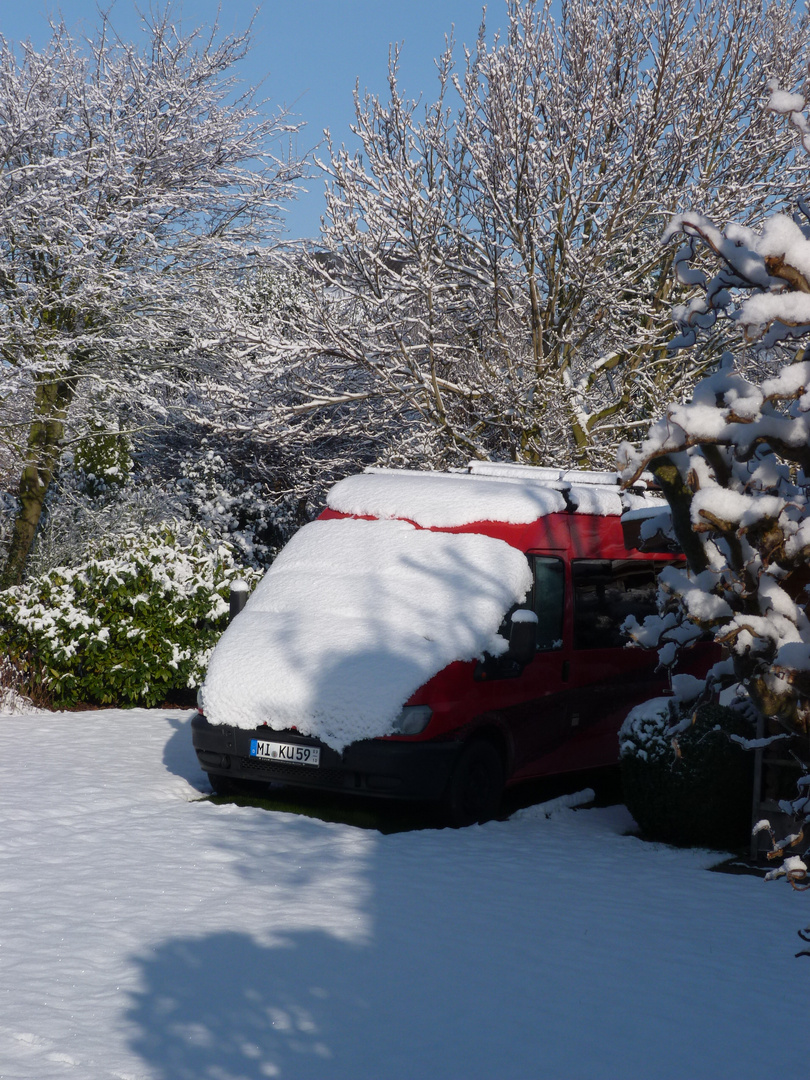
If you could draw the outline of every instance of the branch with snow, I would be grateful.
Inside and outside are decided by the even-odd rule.
[[[671,349],[694,345],[701,332],[712,328],[720,315],[742,329],[746,341],[760,341],[770,349],[781,342],[799,338],[810,332],[810,220],[805,202],[799,198],[797,214],[770,214],[758,230],[732,222],[722,229],[704,215],[690,212],[673,216],[663,235],[663,244],[681,235],[687,241],[675,254],[674,263],[678,279],[685,285],[701,290],[686,303],[675,308],[673,317],[680,333],[671,344]],[[810,122],[805,115],[807,100],[803,94],[784,92],[774,78],[768,81],[768,112],[789,116],[789,124],[799,133],[802,147],[810,152]],[[719,266],[712,278],[695,262],[705,249]]]
[[[438,63],[438,94],[426,105],[405,98],[398,80],[398,51],[392,51],[388,96],[357,95],[355,128],[363,154],[330,143],[320,164],[329,185],[321,249],[313,255],[315,323],[307,331],[312,355],[337,362],[336,379],[350,371],[411,425],[402,440],[408,451],[427,441],[441,452],[438,465],[484,456],[551,464],[606,464],[617,442],[654,410],[663,396],[685,393],[717,354],[674,358],[666,352],[673,284],[667,271],[672,255],[656,243],[666,214],[697,203],[718,217],[756,221],[768,209],[768,178],[777,170],[790,193],[800,194],[805,177],[793,159],[790,133],[773,134],[771,118],[755,108],[766,76],[764,57],[798,75],[797,45],[806,35],[807,18],[790,1],[776,24],[755,0],[725,0],[696,7],[690,0],[605,0],[596,11],[590,0],[568,0],[560,22],[552,5],[532,0],[509,0],[504,36],[489,41],[485,29],[456,69],[451,41]],[[337,384],[331,392],[306,394],[302,408],[329,407],[340,395]],[[723,105],[694,119],[694,102],[716,93]],[[461,104],[455,116],[450,106],[451,93]],[[745,24],[745,36],[729,28]]]
[[[77,402],[92,381],[112,413],[116,405],[140,409],[142,394],[162,396],[164,387],[193,386],[230,351],[221,329],[223,311],[234,306],[244,284],[246,266],[266,263],[269,246],[277,240],[281,203],[295,194],[302,163],[277,157],[274,144],[297,127],[284,112],[266,116],[252,91],[238,92],[233,72],[250,47],[250,34],[179,33],[166,12],[142,16],[143,46],[123,42],[102,13],[98,30],[82,42],[73,39],[64,24],[53,24],[51,39],[42,51],[0,38],[0,367],[4,384],[10,369],[22,374],[30,428],[19,452],[22,459],[17,487],[21,505],[3,578],[7,584],[19,580]],[[0,426],[5,421],[7,399],[0,389]]]
[[[750,749],[766,749],[777,742],[805,744],[810,727],[810,578],[806,569],[810,561],[810,345],[791,356],[789,345],[810,340],[810,212],[801,198],[793,215],[768,214],[758,228],[731,223],[720,229],[708,216],[685,212],[672,218],[663,240],[686,239],[673,258],[676,274],[693,295],[673,311],[679,334],[671,344],[673,350],[702,344],[722,320],[741,331],[745,341],[770,354],[771,371],[758,380],[743,377],[729,351],[716,371],[697,384],[690,399],[672,401],[638,448],[625,442],[618,453],[625,483],[632,484],[646,468],[656,475],[670,504],[671,526],[681,544],[688,565],[661,574],[661,614],[629,629],[639,645],[658,648],[662,663],[672,664],[680,645],[702,635],[722,645],[727,655],[709,674],[706,692],[720,693],[720,701],[746,698],[764,720],[766,735],[755,740],[730,737]],[[795,889],[810,888],[805,856],[786,854],[803,841],[803,827],[780,841],[767,819],[753,829],[771,835],[769,858],[783,861],[767,878],[785,877]],[[806,95],[786,92],[770,80],[768,111],[787,116],[805,151],[810,149]],[[803,824],[810,820],[807,769],[804,765],[798,798],[779,807]]]

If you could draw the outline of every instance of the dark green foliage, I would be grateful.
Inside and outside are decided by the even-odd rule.
[[[750,739],[753,735],[750,722],[739,712],[711,703],[698,709],[694,724],[676,737],[677,751],[673,745],[672,722],[668,699],[662,699],[658,710],[647,707],[634,711],[625,723],[621,735],[621,762],[625,801],[645,838],[674,844],[726,849],[743,846],[750,832],[754,754],[729,739],[730,733]]]
[[[113,550],[99,550],[77,568],[58,567],[24,585],[0,591],[0,649],[20,677],[27,695],[57,707],[69,707],[78,703],[155,706],[176,691],[192,689],[201,682],[211,650],[227,624],[229,583],[240,575],[254,584],[258,574],[237,568],[229,545],[209,543],[203,531],[186,526],[183,536],[166,526],[147,528],[139,535],[119,538]]]
[[[111,488],[120,488],[126,484],[131,468],[129,440],[117,430],[109,430],[102,424],[97,422],[91,425],[91,433],[78,445],[73,457],[72,467],[79,479],[79,490],[91,497],[97,497]]]

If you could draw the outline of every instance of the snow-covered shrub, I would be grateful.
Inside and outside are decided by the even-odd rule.
[[[13,690],[5,688],[0,688],[0,714],[16,716],[27,715],[42,714],[48,711],[35,706],[29,699]]]
[[[29,579],[58,566],[75,566],[89,557],[99,542],[115,542],[116,537],[167,522],[184,521],[184,529],[203,528],[212,540],[228,543],[241,563],[266,569],[277,552],[302,523],[321,507],[300,507],[303,478],[298,478],[295,491],[289,490],[283,469],[267,459],[256,461],[258,448],[208,443],[198,430],[188,430],[170,440],[161,430],[141,432],[131,439],[109,428],[79,442],[61,455],[58,471],[50,487],[32,551],[25,569]],[[19,505],[14,497],[0,493],[0,550],[8,542]]]
[[[0,714],[9,715],[23,715],[40,713],[44,711],[35,706],[32,701],[19,691],[24,681],[24,674],[17,665],[12,663],[8,657],[0,656]]]
[[[95,421],[91,427],[91,432],[77,446],[71,460],[72,468],[79,478],[80,488],[91,496],[102,495],[109,489],[119,488],[126,483],[132,466],[129,439],[119,431],[116,422],[112,427]]]
[[[186,453],[179,462],[180,474],[174,485],[182,512],[191,521],[199,524],[213,535],[227,540],[235,549],[243,561],[253,566],[268,566],[278,550],[299,525],[294,509],[281,495],[274,498],[261,481],[243,477],[217,450],[204,448],[194,454]]]
[[[750,698],[764,716],[777,716],[794,731],[806,732],[810,718],[810,620],[807,613],[807,565],[810,558],[810,519],[804,465],[810,470],[810,450],[807,445],[810,404],[810,361],[802,360],[786,365],[776,376],[757,385],[739,376],[730,364],[698,385],[690,402],[669,405],[665,417],[653,426],[639,453],[626,448],[625,477],[631,480],[647,467],[659,478],[672,510],[672,526],[688,559],[688,568],[667,567],[658,579],[668,601],[664,615],[646,618],[643,627],[631,620],[627,628],[639,644],[658,647],[662,663],[671,666],[683,646],[708,634],[730,654],[712,670],[712,686],[730,698],[738,693]]]
[[[67,461],[60,469],[58,477],[49,490],[46,502],[46,511],[40,522],[35,544],[26,568],[28,579],[39,577],[55,567],[80,565],[95,554],[100,543],[113,548],[127,536],[168,522],[171,529],[180,515],[176,502],[158,484],[138,482],[130,475],[123,484],[101,484],[88,491],[83,473],[75,471]]]
[[[664,591],[661,613],[629,628],[639,645],[658,648],[662,663],[670,666],[683,646],[708,635],[728,652],[709,674],[704,696],[719,693],[721,702],[744,698],[758,711],[770,738],[778,726],[807,743],[810,732],[810,573],[810,347],[795,353],[795,342],[810,339],[810,206],[800,199],[796,214],[767,216],[759,230],[730,223],[722,229],[701,214],[687,213],[674,217],[664,237],[685,240],[674,259],[680,281],[695,290],[691,299],[673,311],[679,333],[670,348],[702,347],[708,337],[742,335],[744,344],[771,363],[770,376],[757,380],[741,376],[730,353],[725,354],[719,370],[698,384],[690,401],[672,402],[638,449],[624,443],[620,451],[620,466],[629,485],[647,468],[657,476],[671,507],[671,526],[687,558],[687,568],[668,567],[659,578]],[[788,116],[810,152],[810,124],[804,114],[805,96],[783,93],[772,80],[769,108]],[[801,824],[810,821],[807,781],[808,758],[793,811]],[[791,855],[790,881],[796,882],[798,854]]]
[[[620,731],[620,755],[625,802],[646,838],[676,844],[728,848],[743,846],[750,826],[753,759],[729,735],[749,738],[754,734],[751,722],[740,712],[709,703],[699,708],[693,717],[693,707],[671,698],[656,698],[632,710]]]
[[[200,529],[163,526],[119,538],[76,567],[57,567],[26,583],[0,592],[0,649],[27,678],[26,691],[34,698],[60,707],[81,703],[156,706],[173,691],[191,688],[201,682],[210,652],[227,623],[229,582],[245,575],[251,583],[257,575],[236,566],[230,546],[210,543]]]

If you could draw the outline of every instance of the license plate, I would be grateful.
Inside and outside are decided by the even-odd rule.
[[[319,766],[320,748],[291,744],[271,742],[255,739],[251,739],[250,756],[285,763],[315,767]]]

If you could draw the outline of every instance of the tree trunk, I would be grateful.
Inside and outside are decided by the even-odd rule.
[[[680,473],[676,464],[670,456],[665,455],[651,459],[649,467],[659,484],[671,510],[674,532],[693,573],[698,574],[708,568],[707,555],[699,537],[692,528],[691,515],[692,492]]]
[[[28,439],[26,457],[19,484],[20,509],[15,520],[10,547],[0,579],[0,589],[22,583],[26,563],[31,551],[43,511],[44,503],[58,463],[64,431],[64,421],[75,392],[75,377],[64,375],[39,375],[35,388],[34,414]]]

